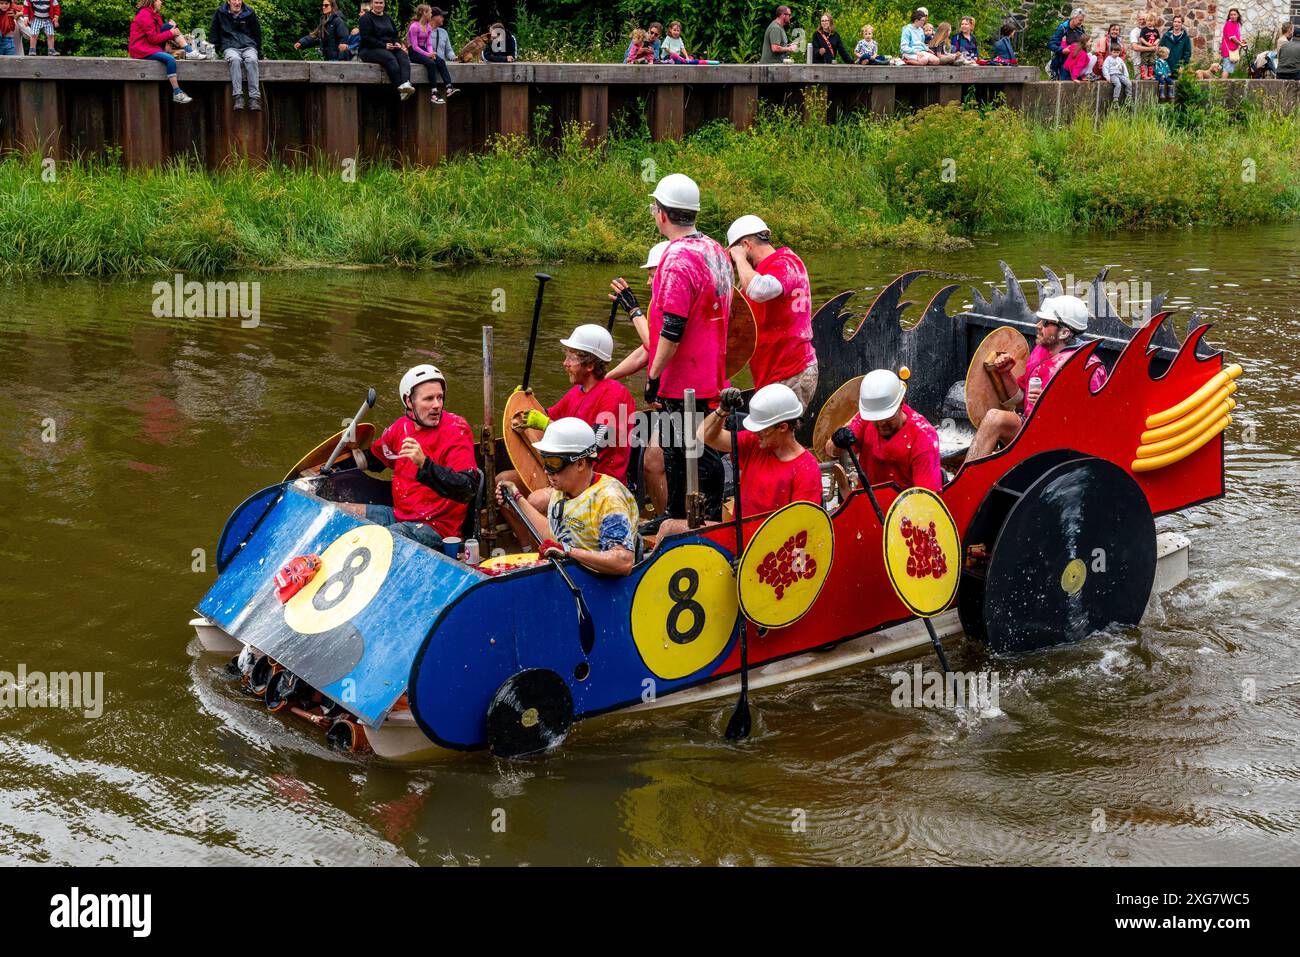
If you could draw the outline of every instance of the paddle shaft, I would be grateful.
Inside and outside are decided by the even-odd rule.
[[[324,473],[332,470],[333,464],[344,445],[348,442],[355,440],[357,423],[365,416],[376,400],[376,393],[374,387],[369,387],[367,396],[348,426],[343,432],[337,444],[320,471]]]
[[[748,624],[744,616],[739,616],[740,630],[740,669],[741,691],[735,710],[726,730],[726,737],[732,740],[749,737],[751,723],[747,698],[748,690],[748,648],[747,644]],[[736,544],[735,554],[738,565],[743,552],[743,516],[740,474],[738,432],[735,413],[729,413],[727,424],[731,439],[731,455],[733,475],[734,507],[734,521]]]
[[[607,330],[612,334],[616,323],[617,313],[619,306],[618,300],[616,300],[611,303],[610,313],[607,325]]]
[[[586,630],[591,628],[591,615],[581,591],[556,557],[547,558],[560,575],[574,596],[578,606],[579,618],[586,635]],[[542,538],[515,500],[512,494],[507,494],[502,497],[511,509],[527,529],[537,544],[541,546]],[[583,639],[584,652],[590,652],[591,647],[586,638]]]
[[[882,528],[882,534],[884,534],[885,516],[866,475],[861,466],[853,449],[850,447],[845,449],[860,478],[861,487],[865,489]],[[921,616],[935,651],[946,675],[952,671],[934,627],[929,617]]]
[[[526,359],[521,386],[524,390],[528,388],[538,332],[545,285],[552,277],[543,273],[538,273],[534,275],[538,282]]]

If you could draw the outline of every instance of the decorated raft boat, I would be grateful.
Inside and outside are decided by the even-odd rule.
[[[852,415],[857,376],[873,368],[911,368],[907,402],[940,426],[946,481],[941,494],[829,484],[826,507],[803,503],[730,523],[702,528],[664,540],[624,578],[601,577],[572,562],[515,564],[517,557],[468,565],[344,513],[338,502],[391,503],[390,484],[356,468],[306,469],[334,459],[327,442],[282,481],[250,496],[227,520],[217,550],[218,579],[199,604],[194,626],[208,651],[239,655],[230,666],[269,707],[325,728],[334,743],[390,758],[423,759],[488,748],[511,756],[555,745],[575,722],[600,715],[674,706],[791,681],[848,666],[924,654],[942,638],[962,633],[998,654],[1019,653],[1139,622],[1153,590],[1171,589],[1187,576],[1188,539],[1156,531],[1154,518],[1224,494],[1223,439],[1240,370],[1203,342],[1208,325],[1196,325],[1180,343],[1157,295],[1142,321],[1123,322],[1105,296],[1104,271],[1089,288],[1089,341],[1050,379],[1027,423],[1007,446],[980,461],[964,462],[979,393],[987,392],[981,358],[991,342],[1023,346],[1034,338],[1034,311],[1005,263],[1006,289],[953,316],[945,310],[956,285],[939,290],[912,328],[903,328],[904,292],[923,272],[901,275],[881,291],[863,316],[848,311],[852,291],[833,297],[813,318],[822,381],[804,439],[822,439]],[[319,554],[321,568],[306,586],[282,603],[274,577],[291,559]],[[1086,362],[1095,354],[1110,370],[1104,386],[1091,393]],[[1037,297],[1061,294],[1060,281],[1046,269]],[[483,512],[471,508],[466,534],[476,534]],[[367,442],[371,428],[359,425],[356,445]]]

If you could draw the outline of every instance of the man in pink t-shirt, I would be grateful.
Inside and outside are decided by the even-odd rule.
[[[1071,294],[1046,298],[1036,314],[1037,324],[1035,347],[1027,358],[1025,372],[1014,379],[1011,374],[1015,358],[1005,352],[996,358],[994,367],[1005,383],[1010,408],[990,409],[981,421],[967,455],[967,462],[987,456],[1012,440],[1032,412],[1044,389],[1082,343],[1077,337],[1087,329],[1088,311],[1086,303]],[[1104,384],[1108,375],[1105,367],[1094,354],[1088,361],[1090,391],[1096,393]],[[1014,407],[1023,405],[1023,415],[1014,411]]]
[[[649,314],[648,375],[644,400],[662,410],[658,440],[663,449],[668,491],[668,515],[685,519],[686,437],[682,397],[686,389],[692,389],[701,408],[713,403],[727,384],[725,365],[728,321],[733,291],[731,261],[719,243],[698,231],[695,224],[700,206],[699,188],[687,175],[669,174],[656,185],[653,208],[657,229],[669,242],[654,276]],[[698,458],[700,492],[704,493],[706,517],[720,518],[724,475],[721,457],[716,450],[705,447]]]
[[[902,489],[919,487],[941,492],[943,482],[937,431],[923,416],[904,403],[905,388],[897,375],[889,369],[878,369],[868,374],[860,387],[858,412],[848,425],[837,430],[825,446],[825,454],[835,458],[841,449],[858,448],[858,462],[866,472],[865,481],[872,486],[891,483]]]
[[[812,345],[812,307],[809,277],[803,261],[788,247],[774,248],[769,228],[763,220],[753,215],[745,215],[733,222],[727,233],[728,248],[736,267],[741,292],[750,305],[756,319],[757,337],[750,365],[756,389],[778,381],[791,388],[806,408],[815,394],[818,379],[817,358]]]

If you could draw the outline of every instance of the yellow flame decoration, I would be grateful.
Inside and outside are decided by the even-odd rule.
[[[1149,430],[1174,422],[1191,410],[1201,407],[1202,403],[1221,387],[1241,375],[1242,369],[1240,365],[1234,364],[1223,369],[1209,380],[1193,394],[1175,405],[1161,412],[1148,416],[1145,424]]]

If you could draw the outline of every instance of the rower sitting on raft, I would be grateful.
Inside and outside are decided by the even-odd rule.
[[[981,421],[967,455],[967,462],[991,455],[999,445],[1009,443],[1029,416],[1047,384],[1064,365],[1076,349],[1086,344],[1077,337],[1088,329],[1088,309],[1086,303],[1076,296],[1064,295],[1046,298],[1036,314],[1037,324],[1035,347],[1027,357],[1025,370],[1020,377],[1013,379],[1010,373],[1016,361],[1010,354],[1000,353],[993,362],[993,369],[1002,378],[1009,396],[1004,409],[990,409]],[[1105,367],[1094,354],[1088,360],[1090,392],[1096,393],[1105,383],[1108,374]],[[1023,403],[1023,416],[1013,410]]]
[[[549,501],[544,515],[511,481],[499,481],[496,490],[497,501],[504,506],[509,495],[543,541],[537,551],[542,558],[571,558],[592,571],[614,575],[627,575],[634,565],[637,549],[637,505],[631,492],[618,480],[594,470],[599,448],[593,428],[581,419],[570,417],[550,421],[541,440],[535,443],[547,478]],[[505,514],[519,539],[524,540],[518,517],[509,510]]]
[[[938,432],[923,416],[904,403],[905,388],[902,380],[890,369],[876,369],[865,376],[859,390],[858,414],[845,426],[838,428],[825,446],[825,455],[835,458],[842,449],[859,448],[859,461],[866,472],[865,481],[873,486],[892,482],[900,488],[920,487],[939,492],[942,488]]]
[[[593,323],[577,326],[570,338],[559,340],[564,349],[563,367],[572,387],[564,396],[544,413],[536,409],[516,413],[511,424],[515,430],[529,429],[544,431],[553,419],[575,417],[604,432],[594,467],[597,472],[625,482],[630,452],[626,440],[636,410],[633,396],[622,383],[607,377],[607,364],[613,355],[613,338],[605,328]],[[550,489],[533,489],[530,499],[535,509],[543,511],[550,501]],[[517,471],[500,472],[497,479],[517,484],[521,481]]]
[[[772,383],[755,392],[750,401],[748,415],[740,422],[745,431],[737,433],[741,496],[746,515],[770,512],[796,501],[823,503],[820,468],[814,456],[800,445],[794,434],[805,408],[792,389],[782,383]],[[740,389],[728,388],[722,391],[717,409],[705,416],[697,430],[697,438],[723,454],[731,452],[732,438],[726,427],[728,416],[744,407]],[[686,520],[669,519],[660,526],[658,540],[689,529]]]
[[[393,506],[341,502],[337,507],[347,513],[390,528],[393,533],[438,550],[444,537],[460,535],[468,505],[478,493],[480,474],[476,464],[472,430],[465,419],[444,409],[446,379],[437,367],[425,364],[412,367],[400,380],[399,397],[407,412],[385,430],[369,449],[353,451],[358,465],[376,473],[391,465]]]

